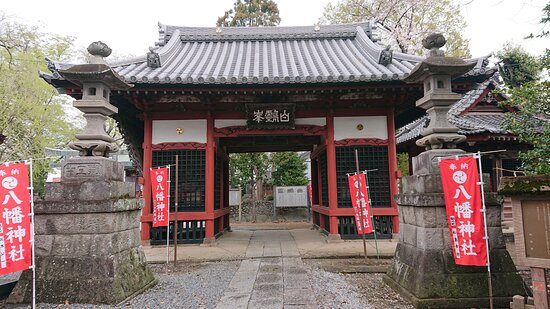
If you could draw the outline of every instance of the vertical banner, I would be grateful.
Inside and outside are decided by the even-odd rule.
[[[153,206],[153,227],[168,226],[168,213],[169,209],[168,198],[168,180],[169,176],[167,167],[161,167],[163,168],[150,169],[150,176],[152,188]]]
[[[307,187],[308,191],[308,194],[310,207],[313,206],[312,193],[312,186],[311,182],[310,182]]]
[[[0,222],[0,275],[7,274],[28,269],[32,266],[31,232],[31,215],[28,166],[22,162],[15,164],[6,164],[0,166],[0,199],[2,216]]]
[[[479,178],[476,160],[473,156],[440,160],[440,168],[444,194],[448,224],[452,241],[455,263],[459,265],[480,266],[487,266],[487,253],[486,242],[484,238],[485,234],[479,183]]]
[[[352,205],[355,211],[355,221],[358,234],[367,234],[373,232],[372,221],[372,217],[370,207],[370,202],[368,198],[368,190],[366,184],[366,178],[364,173],[359,173],[361,174],[349,175],[348,178],[349,186]]]

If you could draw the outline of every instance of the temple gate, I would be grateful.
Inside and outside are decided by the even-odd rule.
[[[159,24],[159,42],[144,56],[110,64],[111,69],[134,88],[111,92],[110,100],[120,111],[113,117],[118,120],[132,156],[143,176],[143,195],[145,203],[141,218],[141,239],[152,244],[166,243],[166,228],[151,228],[152,216],[149,168],[174,163],[175,155],[179,156],[179,193],[178,210],[172,198],[170,218],[178,217],[178,242],[211,242],[230,226],[228,172],[229,154],[235,152],[310,151],[313,195],[312,223],[328,233],[330,239],[352,238],[356,234],[347,184],[347,173],[355,170],[354,150],[358,148],[360,169],[378,169],[369,175],[373,211],[379,236],[388,238],[398,231],[397,207],[392,197],[398,193],[395,142],[395,129],[421,114],[414,107],[414,102],[422,96],[422,85],[406,84],[402,81],[423,58],[391,51],[378,46],[373,24],[367,23],[297,27],[216,28],[178,27]],[[61,77],[57,72],[70,65],[52,62],[48,64],[52,74],[42,72],[42,77],[71,96],[78,98],[82,96],[82,89]],[[461,92],[470,89],[473,82],[484,78],[483,61],[478,61],[473,70],[453,84],[453,90]],[[172,193],[177,185],[172,183]]]

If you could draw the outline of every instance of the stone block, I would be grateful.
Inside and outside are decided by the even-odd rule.
[[[96,256],[107,255],[107,256],[140,246],[139,228],[135,228],[130,230],[122,231],[117,233],[101,234],[60,235],[37,235],[37,255],[43,256],[47,256],[54,253],[57,256],[73,257],[95,255]],[[44,245],[41,245],[42,240],[46,242]]]
[[[437,225],[437,215],[436,210],[441,207],[411,207],[414,211],[416,220],[415,225],[420,226],[418,227],[433,228],[439,227]]]
[[[134,228],[139,228],[139,223],[140,210],[109,213],[68,214],[45,214],[35,217],[35,231],[37,235],[77,234],[98,234],[119,232]]]
[[[404,243],[416,246],[417,244],[417,230],[416,232],[417,227],[413,225],[407,224],[402,224],[399,228],[403,231],[404,239]]]
[[[435,228],[417,227],[416,230],[417,237],[417,241],[416,245],[419,249],[426,250],[444,250],[444,244],[443,233],[445,232],[445,228]]]
[[[62,214],[75,213],[75,214],[79,213],[83,214],[88,213],[123,212],[124,211],[139,210],[143,208],[144,203],[144,199],[108,199],[110,200],[90,201],[79,201],[77,202],[69,200],[53,201],[35,201],[35,214],[53,214],[57,213]]]
[[[47,183],[44,200],[47,201],[104,201],[114,199],[122,199],[135,197],[135,189],[134,184],[121,181],[81,181],[83,182],[57,183]]]
[[[400,207],[399,208],[402,213],[400,219],[402,223],[411,224],[415,225],[416,221],[415,212],[415,207],[413,207],[406,205],[404,205]]]
[[[495,206],[500,208],[503,202],[503,197],[493,192],[489,192],[489,189],[487,189],[485,193],[485,201],[486,207],[488,207]]]
[[[143,251],[139,248],[134,248],[106,257],[91,256],[70,258],[53,256],[45,257],[37,257],[37,301],[45,303],[62,303],[117,304],[134,294],[147,288],[156,282],[152,273],[146,263]],[[32,300],[31,271],[25,271],[9,298],[7,302],[11,304],[18,303],[28,303]]]
[[[448,227],[446,227],[444,232],[443,233],[443,240],[444,244],[443,245],[443,249],[446,251],[452,251],[453,245],[452,241],[451,240],[451,235],[449,230]]]
[[[423,194],[401,194],[395,195],[394,199],[399,206],[411,206],[420,207],[424,206],[437,207],[445,207],[444,197],[442,193],[427,193]]]
[[[446,209],[445,207],[433,207],[435,208],[436,222],[436,227],[448,227],[448,223]]]
[[[403,178],[403,193],[406,194],[429,193],[443,193],[441,178],[440,174],[421,174],[419,175],[415,175],[407,176]]]
[[[124,171],[122,165],[112,159],[103,157],[75,157],[64,161],[62,165],[61,178],[62,183],[93,181],[123,181],[124,177]]]
[[[489,226],[488,228],[489,246],[490,249],[497,249],[506,248],[506,244],[504,235],[503,235],[501,227],[493,227]]]
[[[487,218],[487,222],[488,226],[493,227],[501,227],[502,223],[501,218],[502,208],[499,206],[486,206],[487,210],[486,216]]]
[[[446,157],[455,155],[459,155],[465,153],[463,150],[457,149],[436,149],[423,152],[417,156],[412,158],[413,175],[430,174],[439,174],[439,165],[438,158],[442,157]]]

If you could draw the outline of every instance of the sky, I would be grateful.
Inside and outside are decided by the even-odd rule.
[[[214,26],[218,16],[233,6],[234,0],[167,0],[160,1],[100,0],[83,1],[65,0],[47,1],[43,0],[7,0],[0,5],[0,11],[20,22],[40,26],[42,31],[75,37],[77,48],[87,47],[91,42],[100,40],[108,44],[118,56],[132,55],[136,56],[145,54],[158,38],[158,22],[171,25],[186,26]],[[461,12],[468,25],[463,35],[470,40],[470,50],[473,57],[480,57],[499,50],[507,41],[519,44],[532,54],[541,55],[545,48],[550,48],[550,38],[523,40],[529,33],[539,33],[543,26],[539,24],[542,14],[542,9],[549,0],[455,0],[461,7]],[[332,0],[276,0],[279,6],[282,26],[314,25],[322,14],[324,6]]]

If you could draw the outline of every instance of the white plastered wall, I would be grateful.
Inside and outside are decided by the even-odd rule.
[[[207,143],[207,120],[152,120],[152,144],[185,142],[190,142]],[[183,133],[178,134],[179,129],[181,129]]]
[[[388,138],[387,125],[387,120],[386,116],[361,116],[359,117],[334,117],[334,139],[335,141],[347,139],[374,138],[385,140]],[[362,126],[362,130],[358,129]]]
[[[215,119],[215,128],[221,128],[235,126],[246,126],[246,119]],[[316,117],[312,118],[295,118],[295,125],[307,125],[326,126],[326,119],[323,117]]]
[[[221,128],[235,126],[246,126],[246,119],[216,119],[215,122],[215,128]]]
[[[319,118],[296,118],[295,121],[295,125],[308,125],[325,126],[326,124],[326,118],[322,117],[317,117]]]

